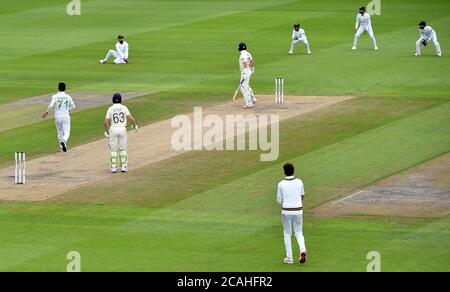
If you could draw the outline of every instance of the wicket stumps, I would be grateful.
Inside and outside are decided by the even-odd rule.
[[[276,89],[275,96],[275,103],[282,104],[284,103],[284,79],[281,77],[277,77],[275,80],[275,91]]]
[[[25,184],[26,180],[26,156],[25,152],[15,152],[15,184]]]

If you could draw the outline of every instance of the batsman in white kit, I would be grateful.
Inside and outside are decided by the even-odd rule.
[[[72,97],[65,93],[66,87],[65,83],[62,82],[58,84],[58,88],[59,92],[51,97],[52,99],[46,111],[43,115],[43,119],[47,117],[51,108],[54,108],[55,121],[57,132],[58,141],[60,146],[60,150],[67,153],[67,143],[70,137],[71,126],[70,111],[76,110],[76,107]]]
[[[294,177],[294,166],[290,163],[286,163],[283,167],[286,178],[278,184],[277,193],[277,202],[282,206],[282,220],[284,232],[284,242],[285,244],[286,256],[283,262],[287,264],[293,264],[292,241],[291,243],[292,231],[294,231],[299,247],[300,253],[299,262],[302,264],[306,262],[306,251],[305,240],[303,234],[303,198],[305,193],[303,183],[300,179]]]
[[[442,55],[440,45],[437,39],[437,35],[435,31],[429,26],[428,27],[425,21],[421,21],[418,25],[419,25],[419,30],[420,38],[417,40],[416,45],[416,51],[415,56],[420,56],[421,54],[421,50],[422,46],[427,46],[429,42],[433,42],[436,51],[436,55],[440,57]]]
[[[104,121],[105,135],[109,140],[110,156],[110,169],[111,173],[116,173],[118,168],[118,161],[120,158],[121,172],[128,172],[128,155],[127,132],[126,126],[129,121],[131,124],[136,133],[138,128],[133,117],[126,106],[122,105],[122,97],[120,93],[115,93],[112,98],[113,104],[108,110]]]
[[[115,46],[115,50],[109,50],[107,54],[104,59],[100,60],[99,63],[104,64],[112,57],[114,58],[114,63],[117,64],[126,64],[128,63],[129,51],[129,47],[128,43],[124,40],[124,36],[123,35],[119,35],[118,37],[118,41]]]
[[[300,43],[301,43],[305,46],[307,50],[307,54],[311,54],[311,52],[308,41],[305,31],[301,28],[299,23],[295,23],[293,27],[292,37],[292,41],[290,51],[287,53],[292,54],[293,54],[295,46]]]
[[[246,109],[253,107],[257,100],[251,87],[250,86],[250,81],[251,77],[255,70],[254,67],[254,62],[251,54],[247,51],[247,47],[245,43],[240,43],[238,47],[239,53],[240,51],[239,63],[241,75],[240,82],[240,89],[242,94],[244,98],[244,104],[243,108]]]
[[[352,50],[356,50],[357,48],[358,40],[361,35],[365,32],[367,32],[369,36],[373,43],[375,51],[376,50],[378,50],[377,43],[373,32],[370,14],[366,12],[366,8],[362,6],[359,10],[359,12],[356,17],[355,32],[354,41],[353,45]]]

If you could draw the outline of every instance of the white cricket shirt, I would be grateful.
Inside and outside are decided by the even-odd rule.
[[[300,28],[299,31],[296,31],[294,28],[292,35],[292,40],[299,39],[306,39],[306,35],[304,30]]]
[[[50,103],[49,108],[53,108],[55,117],[61,117],[70,116],[70,110],[74,110],[76,107],[71,96],[70,96],[64,92],[58,92],[58,93],[52,96],[52,99]]]
[[[128,59],[129,50],[129,46],[127,42],[125,40],[121,45],[120,42],[116,42],[118,43],[115,45],[117,53],[119,54],[122,59]]]
[[[422,39],[424,39],[428,41],[431,38],[435,32],[430,26],[426,26],[424,29],[420,29],[419,27],[419,32]]]
[[[288,176],[278,184],[277,193],[277,201],[281,206],[283,208],[302,208],[303,206],[301,197],[305,195],[303,182],[299,179],[292,176]],[[287,215],[299,215],[303,214],[303,210],[297,211],[290,211],[282,210],[282,214]]]
[[[108,110],[105,118],[110,120],[110,127],[126,127],[127,125],[127,117],[131,115],[127,107],[121,104],[113,104]]]
[[[363,14],[365,15],[361,15],[361,13],[358,13],[356,17],[356,23],[355,27],[357,30],[360,24],[362,28],[366,29],[370,27],[371,27],[371,19],[370,15],[367,12]]]
[[[253,60],[251,55],[248,51],[244,50],[243,49],[240,53],[239,61],[240,71],[243,72],[249,70],[250,72],[251,68],[250,67],[244,68],[244,62],[247,62],[249,66],[250,65],[250,61]]]

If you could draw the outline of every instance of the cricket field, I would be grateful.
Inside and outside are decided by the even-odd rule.
[[[0,0],[0,24],[2,35],[0,46],[0,236],[0,271],[66,271],[68,252],[75,251],[81,256],[81,271],[366,271],[372,259],[368,254],[375,251],[380,257],[381,271],[450,271],[450,2],[446,0],[381,0],[381,14],[371,16],[379,51],[374,51],[368,35],[360,36],[358,50],[352,52],[355,18],[359,7],[368,4],[369,0],[169,0],[81,0],[80,15],[69,16],[65,11],[69,0]],[[199,105],[206,112],[233,110],[240,113],[280,113],[279,158],[273,161],[260,161],[260,151],[187,151],[176,154],[157,147],[171,137],[162,127],[176,115],[192,113]],[[296,165],[296,174],[305,183],[304,233],[308,250],[308,262],[304,265],[283,265],[284,248],[279,206],[276,202],[276,185],[283,178],[282,165],[289,160]],[[130,134],[130,172],[112,175],[108,173],[108,149],[103,133],[103,120],[113,92],[120,92],[142,131]],[[72,115],[72,130],[68,153],[59,153],[54,120],[40,118],[60,81],[65,81],[79,108]],[[263,102],[243,112],[241,94],[233,104],[231,99],[239,81],[237,44],[246,42],[257,66],[250,85]],[[417,24],[423,19],[436,30],[443,56],[437,57],[432,43],[425,48],[421,57],[414,57],[415,43],[419,37]],[[113,49],[118,34],[123,34],[130,45],[130,61],[128,65],[98,64],[108,50]],[[297,21],[305,29],[312,51],[310,56],[301,45],[289,56],[292,26]],[[17,150],[27,152],[27,185],[14,185],[14,154]],[[280,106],[270,103],[276,76],[284,77],[286,103]]]

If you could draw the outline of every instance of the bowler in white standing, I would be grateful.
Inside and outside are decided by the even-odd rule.
[[[291,237],[293,230],[299,246],[300,254],[299,260],[301,264],[306,263],[307,249],[306,251],[305,240],[303,234],[303,209],[304,187],[303,182],[299,179],[294,177],[294,166],[290,163],[286,163],[283,167],[286,178],[278,184],[277,193],[277,202],[281,205],[282,211],[281,210],[284,233],[284,241],[286,253],[286,257],[284,258],[283,262],[287,264],[293,264],[293,257]]]
[[[356,17],[355,32],[354,41],[353,45],[352,50],[356,50],[357,48],[358,40],[361,35],[365,32],[367,32],[369,36],[373,43],[375,51],[376,50],[378,50],[377,43],[373,32],[371,20],[371,16],[366,12],[366,8],[362,6],[359,10],[359,12]]]
[[[301,43],[305,46],[307,50],[307,54],[311,54],[311,52],[308,41],[305,31],[301,28],[299,23],[295,23],[293,27],[292,37],[292,41],[290,51],[287,53],[292,54],[293,54],[295,46],[300,43]]]
[[[118,37],[118,41],[115,46],[115,50],[109,50],[107,54],[104,59],[100,60],[99,63],[104,64],[112,57],[114,58],[114,63],[117,64],[128,64],[129,51],[129,47],[128,43],[124,40],[124,36],[123,35],[119,35]]]
[[[138,128],[133,117],[126,106],[122,105],[122,97],[120,93],[115,93],[112,99],[113,105],[109,107],[104,121],[105,135],[109,140],[110,156],[110,169],[111,173],[117,173],[118,159],[120,159],[121,168],[121,172],[128,172],[128,154],[127,131],[126,126],[129,121],[136,133]]]
[[[244,98],[244,109],[252,108],[257,101],[257,100],[250,85],[250,81],[251,77],[255,70],[254,67],[254,61],[251,55],[247,50],[247,47],[245,43],[240,43],[238,47],[239,53],[240,51],[239,63],[241,75],[240,82],[240,89],[242,94]]]
[[[70,137],[71,125],[70,112],[76,109],[75,104],[71,96],[65,93],[66,87],[65,83],[62,82],[58,84],[58,88],[59,92],[51,97],[52,99],[46,111],[43,115],[43,119],[47,117],[51,108],[54,108],[55,122],[57,131],[57,135],[61,151],[67,152],[67,143]]]
[[[442,55],[441,50],[441,48],[439,42],[438,42],[436,33],[431,27],[427,25],[425,21],[421,21],[418,25],[419,25],[419,30],[420,38],[417,40],[416,45],[416,51],[415,56],[420,56],[421,54],[421,50],[422,46],[427,46],[429,42],[433,42],[436,51],[436,55],[440,57]]]

